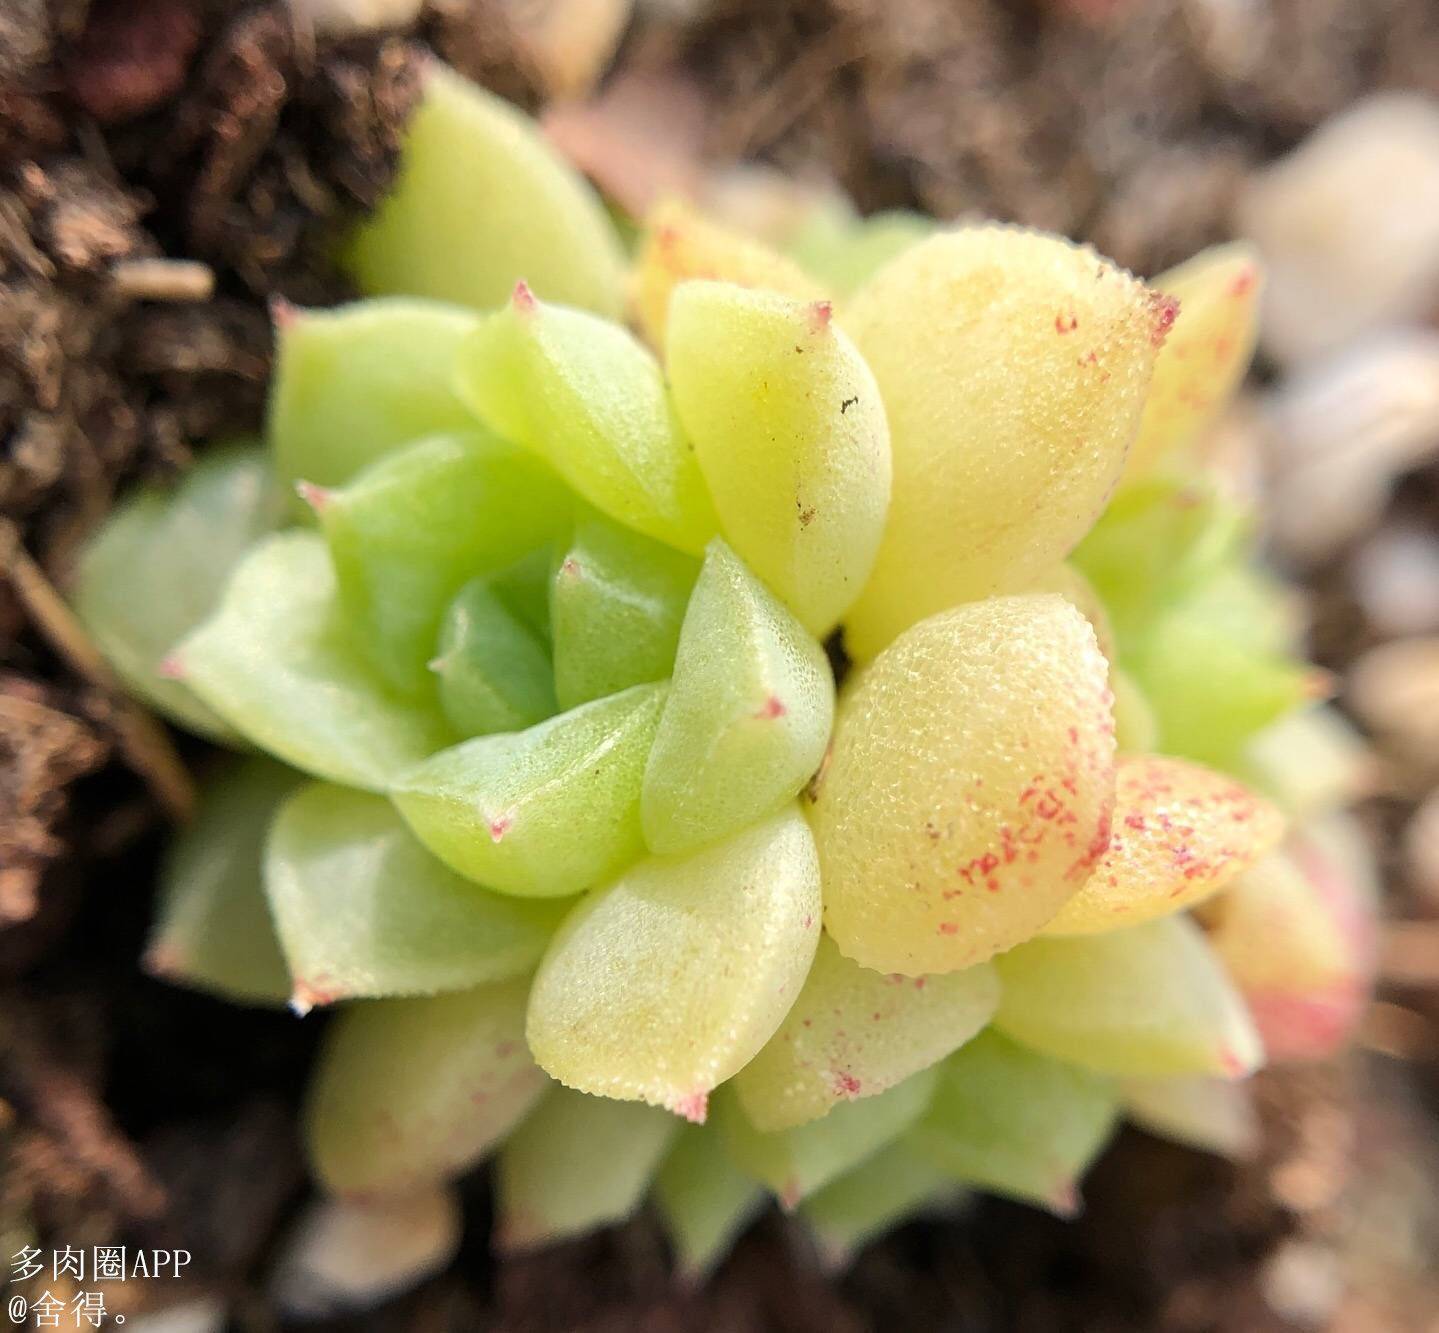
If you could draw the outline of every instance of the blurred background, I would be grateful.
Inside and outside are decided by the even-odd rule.
[[[775,233],[839,191],[867,212],[896,207],[1015,220],[1086,239],[1141,274],[1154,274],[1212,242],[1241,235],[1257,243],[1271,271],[1260,354],[1248,387],[1209,448],[1266,507],[1270,558],[1297,586],[1314,654],[1366,741],[1355,784],[1386,883],[1379,994],[1350,1056],[1325,1066],[1260,1075],[1265,1144],[1257,1161],[1233,1166],[1126,1131],[1090,1178],[1085,1217],[1067,1224],[1000,1201],[903,1227],[829,1273],[798,1228],[767,1214],[703,1291],[676,1291],[652,1219],[532,1257],[492,1260],[484,1179],[467,1183],[465,1231],[457,1261],[405,1297],[312,1327],[391,1330],[546,1329],[1439,1330],[1439,262],[1439,6],[1432,0],[296,0],[4,0],[0,14],[0,1251],[34,1230],[56,1244],[184,1246],[196,1255],[184,1281],[131,1285],[112,1303],[133,1333],[271,1330],[288,1325],[282,1258],[306,1186],[291,1115],[318,1026],[169,989],[139,971],[156,856],[189,780],[102,687],[54,609],[78,546],[128,480],[183,470],[194,446],[259,424],[270,355],[269,300],[330,303],[348,294],[326,257],[339,227],[384,192],[427,50],[541,115],[553,139],[628,213],[680,191],[739,223]],[[204,747],[182,743],[185,765],[203,772]]]

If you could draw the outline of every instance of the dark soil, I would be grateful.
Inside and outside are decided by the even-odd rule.
[[[325,258],[336,228],[385,189],[425,43],[504,93],[538,107],[546,92],[501,0],[442,0],[416,31],[317,45],[292,28],[284,4],[140,0],[8,0],[0,9],[0,441],[0,689],[0,1237],[5,1259],[23,1243],[179,1245],[196,1253],[194,1286],[224,1290],[243,1330],[278,1328],[262,1286],[266,1263],[305,1189],[291,1112],[322,1020],[244,1011],[158,984],[137,969],[167,812],[185,804],[160,754],[50,614],[78,544],[130,479],[184,469],[195,446],[258,427],[268,371],[270,298],[322,304],[347,294]],[[863,205],[996,214],[1087,237],[1137,270],[1153,271],[1222,236],[1240,177],[1364,90],[1391,85],[1439,89],[1439,10],[1428,0],[1281,0],[1255,5],[1169,0],[730,0],[716,5],[664,5],[627,33],[606,88],[666,87],[702,110],[683,151],[712,163],[752,156],[837,179]],[[800,1231],[768,1215],[703,1291],[678,1292],[652,1219],[533,1257],[492,1260],[484,1177],[468,1181],[465,1248],[451,1271],[377,1312],[327,1327],[361,1329],[826,1329],[1122,1330],[1421,1329],[1439,1316],[1432,1272],[1434,1004],[1405,991],[1379,1010],[1365,1049],[1342,1066],[1262,1077],[1267,1135],[1263,1159],[1240,1170],[1127,1133],[1095,1171],[1077,1224],[988,1200],[962,1220],[915,1222],[867,1250],[845,1275],[825,1277]],[[1321,657],[1341,671],[1367,635],[1339,580],[1319,575]],[[1368,812],[1388,841],[1407,807],[1390,800]],[[1398,503],[1430,503],[1434,479],[1415,481]],[[201,773],[205,747],[181,740],[183,761]]]

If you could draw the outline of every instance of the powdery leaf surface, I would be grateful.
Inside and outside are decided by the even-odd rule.
[[[532,989],[527,1032],[536,1059],[560,1082],[587,1092],[663,1106],[695,1122],[704,1120],[709,1093],[749,1062],[773,1034],[798,994],[812,960],[820,929],[819,869],[809,828],[792,807],[698,853],[643,861],[609,887],[585,898],[560,927],[541,965]]]
[[[1284,818],[1271,803],[1234,779],[1185,760],[1155,755],[1122,755],[1116,769],[1116,803],[1109,845],[1081,890],[1067,902],[1044,932],[1049,935],[1081,935],[1103,932],[1181,911],[1219,890],[1272,849],[1284,834]]]
[[[631,302],[639,325],[649,344],[658,350],[666,346],[668,313],[674,288],[689,279],[717,279],[743,287],[782,293],[803,301],[822,300],[825,294],[820,284],[789,259],[751,237],[703,217],[681,202],[670,199],[658,205],[647,218],[636,256],[631,283]]]
[[[945,975],[915,978],[866,970],[842,955],[828,936],[822,936],[813,966],[798,1000],[771,1041],[735,1079],[736,1094],[750,1121],[761,1131],[774,1132],[818,1119],[843,1102],[876,1095],[945,1057],[987,1025],[999,1002],[999,982],[988,963]]]
[[[437,710],[394,696],[372,670],[356,656],[338,612],[335,576],[323,539],[313,532],[289,531],[266,538],[253,547],[236,570],[215,613],[183,641],[172,658],[172,670],[242,736],[299,769],[339,784],[382,791],[394,774],[448,743],[452,735]]]
[[[864,671],[841,706],[830,757],[811,813],[824,872],[826,927],[842,952],[867,968],[913,975],[963,970],[1038,933],[1082,885],[1107,846],[1114,795],[1114,735],[1106,665],[1088,623],[1073,606],[1053,593],[989,599],[934,616],[909,629]]]
[[[890,427],[894,472],[890,517],[870,584],[847,618],[847,643],[860,659],[870,658],[906,626],[958,602],[1019,588],[1067,555],[1098,516],[1118,478],[1141,412],[1156,354],[1175,316],[1175,306],[1093,252],[1053,236],[990,225],[946,231],[909,249],[875,273],[840,314],[880,386]]]
[[[645,770],[641,810],[646,843],[656,853],[671,854],[691,850],[737,831],[792,800],[822,763],[835,712],[833,675],[821,646],[718,538],[710,546],[683,620],[670,690]]]
[[[584,705],[522,732],[478,737],[443,751],[399,776],[389,794],[420,841],[460,875],[501,892],[536,897],[567,896],[600,885],[643,854],[639,814],[641,779],[666,695],[666,685],[650,683]]]
[[[291,1004],[303,1010],[344,998],[428,994],[504,979],[532,970],[560,916],[559,905],[523,902],[480,889],[448,869],[421,846],[385,798],[327,784],[310,784],[287,801],[272,825],[265,849],[265,884],[277,931],[295,983]]]
[[[666,364],[677,411],[696,452],[727,541],[814,635],[827,634],[859,594],[873,566],[888,510],[891,467],[888,426],[876,381],[851,341],[834,323],[829,303],[812,303],[717,282],[688,282],[676,289],[669,316]]]

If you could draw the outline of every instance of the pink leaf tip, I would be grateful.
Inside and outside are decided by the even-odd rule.
[[[171,652],[160,660],[156,669],[158,675],[165,679],[178,681],[184,679],[186,673],[182,659],[177,652]]]
[[[517,281],[513,290],[511,300],[512,307],[520,314],[529,314],[537,309],[537,300],[527,282],[522,279]]]
[[[301,309],[280,295],[270,297],[269,312],[272,323],[276,329],[282,332],[289,330],[298,323],[302,315]]]
[[[181,972],[181,960],[179,952],[173,945],[158,941],[145,950],[141,960],[142,969],[149,975],[158,979],[166,979],[178,977]]]
[[[755,712],[754,717],[760,720],[773,720],[785,716],[787,712],[787,708],[781,699],[775,695],[770,695],[762,706]]]
[[[833,313],[832,301],[824,300],[812,302],[809,308],[809,315],[811,326],[814,332],[819,333],[825,331],[830,326]]]
[[[340,997],[334,993],[320,989],[305,980],[297,980],[287,1005],[295,1015],[304,1018],[313,1008],[329,1005]]]
[[[295,490],[298,496],[317,514],[322,513],[332,498],[333,492],[329,489],[307,481],[302,480],[295,483]]]
[[[708,1092],[697,1091],[677,1101],[673,1107],[674,1113],[693,1124],[702,1125],[706,1122],[708,1105]]]
[[[1077,1186],[1071,1178],[1058,1183],[1047,1197],[1046,1202],[1048,1209],[1057,1216],[1064,1219],[1075,1219],[1082,1211],[1082,1202]]]

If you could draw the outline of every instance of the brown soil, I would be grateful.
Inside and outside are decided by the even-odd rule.
[[[126,1241],[194,1250],[196,1281],[234,1297],[236,1328],[277,1328],[261,1279],[281,1229],[303,1195],[303,1174],[291,1114],[320,1022],[243,1011],[154,983],[137,970],[165,811],[183,803],[104,680],[46,616],[52,587],[63,586],[78,542],[129,479],[183,469],[195,444],[258,426],[269,360],[268,301],[331,302],[346,292],[324,257],[339,223],[379,197],[389,177],[424,43],[506,94],[539,106],[546,83],[504,0],[438,0],[418,31],[318,45],[293,31],[284,5],[153,0],[11,0],[0,9],[0,440],[0,707],[0,1240],[73,1246]],[[1159,0],[732,0],[656,6],[626,34],[606,88],[660,87],[699,113],[679,152],[717,163],[751,155],[836,179],[864,205],[992,213],[1088,237],[1132,267],[1150,272],[1221,236],[1240,175],[1365,90],[1390,84],[1439,90],[1439,11],[1427,0],[1281,0],[1254,6]],[[769,1215],[702,1292],[676,1291],[653,1219],[540,1255],[492,1261],[484,1177],[467,1182],[466,1244],[451,1271],[377,1312],[325,1327],[388,1329],[830,1329],[1120,1330],[1417,1329],[1439,1321],[1439,1296],[1424,1270],[1437,1233],[1430,1213],[1436,1005],[1408,990],[1379,1010],[1365,1050],[1340,1067],[1266,1075],[1260,1083],[1268,1131],[1263,1159],[1240,1170],[1127,1133],[1092,1176],[1085,1218],[1070,1225],[990,1200],[962,1220],[915,1222],[867,1250],[845,1275],[825,1277],[800,1231]],[[1341,671],[1368,633],[1331,570],[1318,576],[1321,658]],[[1391,799],[1368,812],[1389,843],[1407,806]],[[1431,504],[1439,486],[1419,478],[1396,503]],[[205,747],[183,741],[182,758],[202,771]]]

